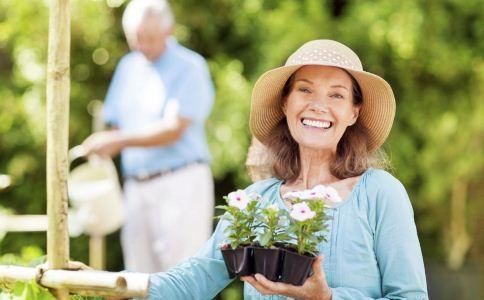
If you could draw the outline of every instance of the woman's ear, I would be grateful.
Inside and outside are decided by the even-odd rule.
[[[353,108],[353,114],[351,119],[350,126],[354,125],[356,122],[358,118],[360,109],[361,107],[361,105],[355,105]]]
[[[282,110],[285,116],[287,116],[287,98],[283,98],[282,101]]]

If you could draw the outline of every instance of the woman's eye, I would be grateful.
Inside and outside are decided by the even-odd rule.
[[[340,99],[342,99],[344,98],[343,95],[337,93],[330,96],[333,98]]]
[[[298,90],[304,93],[310,93],[311,92],[308,88],[302,87],[301,86]]]

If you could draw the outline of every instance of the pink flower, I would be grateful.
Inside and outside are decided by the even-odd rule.
[[[324,196],[325,199],[330,202],[335,203],[339,203],[343,201],[339,195],[339,194],[335,188],[328,186],[325,191]]]
[[[223,243],[218,244],[218,248],[222,250],[230,249],[230,244],[225,242]]]
[[[247,206],[248,204],[251,200],[247,194],[242,190],[238,190],[228,194],[228,200],[229,198],[228,204],[229,206],[236,207],[241,210],[244,210]]]
[[[295,199],[300,198],[300,195],[301,193],[297,191],[290,191],[292,192],[288,192],[283,195],[283,199],[286,200],[291,200]]]
[[[323,185],[317,185],[312,189],[300,191],[295,191],[289,192],[283,195],[283,199],[287,200],[291,200],[299,198],[299,199],[304,200],[308,200],[323,199],[325,196],[326,187]]]
[[[313,188],[313,189],[305,191],[304,192],[302,199],[312,200],[317,199],[323,199],[325,194],[326,188],[324,185],[318,185]]]
[[[305,202],[300,202],[302,203],[297,203],[292,206],[292,210],[290,214],[291,218],[292,218],[298,221],[304,221],[313,218],[316,214],[315,212],[311,210]]]

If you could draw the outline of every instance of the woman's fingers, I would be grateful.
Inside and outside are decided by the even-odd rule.
[[[275,292],[275,293],[280,294],[284,293],[286,291],[286,287],[284,286],[288,285],[283,283],[278,282],[274,282],[269,280],[264,276],[261,274],[255,274],[255,277],[258,282],[265,288]]]
[[[283,295],[291,297],[296,298],[301,294],[301,288],[293,285],[280,282],[274,282],[269,280],[261,274],[255,274],[255,277],[243,277],[242,280],[249,283],[261,293],[267,295]]]
[[[318,275],[325,276],[322,268],[323,260],[324,262],[324,257],[323,255],[319,255],[315,261],[313,262],[312,267],[314,274],[312,275],[320,276]]]
[[[255,279],[254,277],[250,276],[243,276],[245,277],[241,277],[241,280],[250,284],[251,285],[258,291],[262,294],[265,295],[270,295],[275,294],[266,288]]]
[[[261,274],[256,274],[253,276],[247,276],[241,277],[242,280],[250,284],[263,295],[282,295],[294,298],[302,298],[311,297],[314,295],[320,295],[326,292],[327,286],[325,275],[322,265],[324,258],[321,254],[312,264],[313,275],[307,279],[303,286],[296,286],[280,282],[274,282],[269,280]]]

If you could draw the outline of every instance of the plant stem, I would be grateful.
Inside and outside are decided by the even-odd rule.
[[[304,225],[301,225],[299,229],[298,240],[298,253],[302,255],[303,254],[304,246],[304,235],[303,237],[304,229]]]

